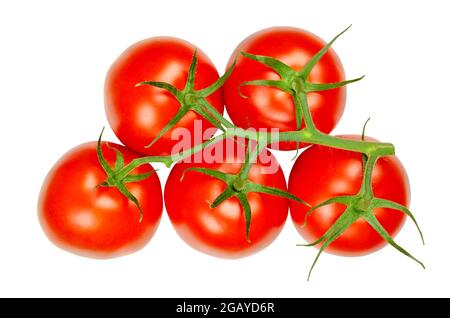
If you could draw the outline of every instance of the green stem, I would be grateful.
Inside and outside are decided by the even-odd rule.
[[[362,185],[360,190],[360,194],[365,198],[369,199],[373,199],[374,195],[373,196],[372,181],[372,176],[375,165],[378,158],[378,156],[376,156],[370,155],[372,156],[368,156],[367,160],[364,165],[364,169]]]
[[[395,154],[395,147],[390,143],[369,142],[357,140],[346,139],[328,135],[316,130],[315,132],[305,128],[304,130],[293,132],[282,132],[278,134],[271,134],[270,139],[271,142],[292,141],[302,142],[321,145],[356,152],[362,153],[368,156],[370,155],[385,156]]]
[[[303,119],[305,123],[305,127],[309,130],[314,131],[312,130],[316,130],[315,124],[314,124],[311,113],[308,106],[307,99],[307,94],[303,91],[299,91],[301,92],[296,92],[292,94],[293,100],[297,110],[299,107],[301,110]]]
[[[206,147],[213,144],[217,143],[223,140],[230,135],[225,132],[191,148],[174,155],[162,156],[148,156],[134,159],[130,163],[119,170],[116,176],[119,180],[126,177],[130,173],[135,169],[140,166],[146,164],[154,162],[164,163],[168,168],[174,163],[178,161],[182,160],[200,151]]]
[[[254,149],[250,149],[252,148],[252,142],[253,141],[249,140],[248,145],[246,159],[242,168],[239,174],[240,178],[245,180],[246,179],[247,179],[249,173],[252,166],[256,161],[258,156],[265,147],[267,145],[265,141],[264,140],[256,143]]]

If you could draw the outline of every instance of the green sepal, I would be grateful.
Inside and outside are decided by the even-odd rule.
[[[96,150],[98,159],[100,164],[108,176],[114,172],[107,162],[104,157],[103,154],[101,147],[103,132],[104,134],[105,127],[103,127],[99,137],[98,139],[97,146]]]
[[[260,86],[276,88],[283,91],[290,93],[291,93],[291,89],[284,81],[276,80],[254,80],[250,81],[246,81],[241,83],[238,87],[238,92],[241,97],[245,99],[249,98],[248,97],[242,93],[241,88],[243,86]]]
[[[307,280],[309,281],[312,272],[320,256],[325,249],[343,233],[358,219],[361,217],[358,213],[355,213],[351,207],[348,207],[342,214],[338,219],[319,240],[314,245],[318,244],[323,242],[311,266],[309,271]],[[307,245],[311,247],[311,244]]]
[[[303,221],[302,227],[306,226],[308,217],[316,210],[322,207],[330,204],[337,203],[343,204],[347,206],[354,200],[354,197],[350,196],[337,196],[339,197],[334,197],[327,200],[323,202],[311,207],[309,211],[306,214],[304,218],[304,223]]]
[[[329,90],[345,86],[348,84],[352,83],[357,82],[363,79],[366,76],[362,76],[357,78],[334,83],[314,83],[306,82],[305,85],[305,91],[308,92],[316,92]]]
[[[184,170],[182,176],[182,180],[186,172],[193,171],[198,172],[215,178],[223,181],[228,184],[229,183],[234,179],[232,175],[213,169],[197,167],[192,167]]]
[[[266,186],[259,184],[251,182],[247,182],[244,188],[246,192],[251,192],[262,193],[277,196],[286,198],[300,203],[309,207],[311,207],[312,206],[303,200],[293,195],[286,191],[273,187]]]
[[[143,218],[143,212],[140,205],[138,200],[137,199],[126,187],[124,183],[120,182],[114,185],[127,199],[128,199],[134,203],[137,207],[139,211],[139,223],[141,223]]]
[[[425,242],[424,237],[420,228],[414,216],[410,211],[409,209],[404,206],[392,201],[384,199],[374,198],[372,202],[373,207],[376,208],[387,208],[397,210],[409,216],[414,223],[420,235],[423,245],[425,245]]]
[[[179,90],[174,86],[170,84],[165,82],[155,81],[145,81],[138,83],[134,86],[136,87],[143,86],[145,85],[157,87],[163,89],[167,91],[171,94],[178,99],[180,96],[181,95]]]
[[[195,47],[194,51],[189,69],[188,74],[187,81],[185,86],[184,91],[188,92],[192,92],[194,90],[195,78],[195,74],[197,67],[198,62],[197,55],[197,50]]]
[[[198,90],[197,93],[200,97],[207,97],[214,93],[216,91],[221,87],[223,86],[226,81],[231,75],[236,65],[236,58],[233,63],[224,74],[223,76],[222,76],[215,82],[208,87],[203,89]]]
[[[231,198],[236,195],[236,192],[231,188],[233,187],[227,187],[210,205],[211,208],[215,208],[228,199]]]
[[[406,256],[412,259],[422,266],[425,270],[425,267],[423,263],[413,256],[407,251],[396,243],[389,234],[379,222],[375,215],[371,213],[368,214],[364,216],[364,218],[381,237],[392,246],[397,250]]]
[[[122,168],[123,168],[124,164],[124,158],[122,153],[117,149],[109,145],[109,143],[106,143],[106,146],[110,149],[114,151],[116,155],[116,159],[114,169],[116,171]]]
[[[272,57],[260,55],[256,55],[244,52],[240,53],[245,57],[250,59],[261,63],[271,68],[280,75],[281,78],[287,77],[295,73],[296,72],[287,65],[279,60],[276,59]]]
[[[123,179],[124,183],[135,182],[137,182],[142,181],[146,179],[156,172],[156,170],[146,173],[138,174],[128,175]]]
[[[308,61],[301,71],[297,72],[300,74],[305,78],[307,78],[311,72],[314,67],[325,54],[335,41],[351,27],[351,25],[344,30],[336,36],[325,46]]]
[[[246,194],[242,192],[240,192],[236,194],[236,195],[241,204],[244,211],[244,215],[246,223],[246,227],[245,232],[247,241],[250,243],[249,234],[250,227],[251,223],[251,208],[247,198]]]
[[[175,126],[186,114],[189,110],[189,108],[185,107],[180,107],[177,113],[176,114],[163,128],[153,140],[147,145],[143,148],[149,148],[155,144],[162,136],[163,135]]]

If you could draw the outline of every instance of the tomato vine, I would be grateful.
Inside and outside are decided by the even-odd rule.
[[[109,177],[100,185],[105,186],[115,186],[140,209],[138,201],[126,190],[125,183],[134,181],[138,178],[145,178],[145,175],[130,176],[131,171],[144,164],[155,162],[164,163],[167,167],[196,153],[208,146],[230,137],[234,138],[238,137],[246,139],[248,143],[245,161],[239,173],[233,175],[205,168],[193,168],[189,170],[219,179],[226,183],[226,189],[210,205],[213,209],[232,196],[237,197],[244,211],[246,222],[245,232],[247,237],[251,227],[251,209],[247,199],[247,192],[260,192],[283,197],[308,205],[309,204],[286,191],[263,186],[249,181],[248,174],[252,165],[260,153],[267,145],[278,142],[290,142],[315,144],[360,153],[363,166],[363,180],[359,191],[356,195],[334,197],[310,208],[305,220],[320,207],[334,203],[344,204],[347,208],[323,236],[306,246],[321,245],[309,272],[308,279],[321,253],[356,221],[362,218],[389,244],[424,267],[422,263],[394,241],[375,216],[374,208],[389,208],[403,212],[413,220],[423,241],[423,237],[416,220],[408,208],[392,201],[375,197],[372,188],[372,172],[379,157],[395,155],[395,147],[390,143],[382,143],[364,140],[364,130],[361,140],[345,139],[328,135],[318,130],[315,125],[308,106],[307,93],[335,89],[361,80],[364,76],[335,83],[311,83],[307,79],[314,67],[338,38],[347,31],[349,27],[336,36],[331,41],[312,57],[300,71],[296,71],[279,60],[268,56],[257,55],[241,52],[243,57],[259,62],[270,68],[280,76],[280,80],[255,80],[241,83],[241,87],[250,85],[274,87],[289,94],[294,102],[297,130],[277,133],[238,128],[220,114],[205,98],[213,93],[223,85],[232,72],[235,64],[228,69],[225,74],[209,87],[194,91],[194,82],[197,63],[196,52],[194,52],[185,88],[180,90],[165,82],[146,81],[136,84],[136,86],[149,85],[165,89],[179,101],[180,107],[177,113],[147,147],[151,147],[162,135],[170,130],[187,112],[192,110],[221,130],[220,134],[204,142],[177,154],[165,156],[148,156],[135,159],[124,166],[119,150],[116,151],[116,166],[112,168],[105,164],[99,146],[97,151],[100,163]],[[301,123],[305,124],[303,129]]]

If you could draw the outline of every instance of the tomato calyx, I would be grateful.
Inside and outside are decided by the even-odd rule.
[[[365,77],[363,76],[357,78],[334,83],[312,83],[307,80],[314,67],[337,39],[351,27],[351,25],[336,36],[325,46],[311,58],[301,70],[296,71],[281,61],[269,56],[256,55],[244,52],[240,53],[245,57],[258,62],[270,68],[278,74],[280,78],[279,80],[259,80],[247,81],[240,84],[239,88],[239,92],[242,97],[247,98],[240,90],[241,87],[250,85],[255,86],[263,86],[276,88],[290,94],[293,98],[295,106],[296,126],[297,130],[301,130],[302,118],[305,115],[301,107],[301,103],[306,103],[306,93],[329,90],[345,86],[345,85],[359,81]],[[310,129],[314,129],[314,123],[308,118],[304,118],[306,128]]]
[[[302,93],[300,92],[305,92],[306,86],[306,81],[302,78],[294,78],[291,82],[290,86],[293,92],[297,94]]]
[[[103,128],[99,137],[97,144],[97,156],[100,164],[104,171],[107,176],[107,178],[97,186],[102,187],[116,187],[121,193],[123,195],[135,204],[139,211],[139,224],[143,218],[143,213],[140,205],[138,199],[126,188],[126,183],[133,182],[138,182],[146,179],[152,175],[155,171],[155,170],[147,173],[128,175],[120,179],[118,172],[125,166],[124,161],[124,157],[122,153],[117,149],[113,147],[106,143],[106,146],[114,151],[116,155],[116,159],[114,167],[110,166],[107,162],[103,155],[102,148],[102,141],[101,141],[104,130]]]
[[[208,87],[198,90],[194,89],[195,75],[198,63],[197,56],[197,50],[195,50],[192,59],[188,74],[187,80],[184,89],[180,90],[171,84],[170,83],[154,81],[145,81],[135,84],[136,87],[147,85],[160,88],[165,90],[175,97],[180,104],[180,108],[176,114],[163,128],[159,133],[145,148],[149,148],[153,145],[166,133],[172,128],[190,111],[194,111],[223,132],[228,127],[232,127],[232,124],[225,119],[206,99],[220,88],[230,76],[235,66],[236,62],[228,69],[222,77]]]
[[[278,74],[280,78],[279,80],[255,80],[243,82],[239,86],[239,93],[243,98],[247,98],[241,91],[241,87],[250,85],[255,86],[263,86],[276,88],[289,94],[293,100],[295,108],[296,130],[300,130],[304,121],[305,130],[317,131],[308,108],[307,97],[307,93],[329,90],[345,86],[348,84],[360,81],[365,77],[363,76],[357,78],[334,83],[314,83],[307,81],[314,67],[327,52],[334,42],[351,27],[351,25],[337,35],[325,46],[311,58],[301,70],[297,71],[293,69],[281,61],[269,56],[256,55],[243,52],[240,53],[245,57],[258,62],[270,68]],[[297,140],[297,149],[295,154],[293,160],[299,155],[299,143]]]
[[[215,208],[228,199],[235,197],[238,199],[242,207],[246,223],[245,233],[247,241],[250,243],[249,234],[251,223],[251,207],[247,197],[247,194],[251,192],[258,193],[262,193],[287,198],[287,199],[296,201],[311,208],[310,204],[286,191],[277,188],[264,185],[250,181],[248,176],[252,165],[255,161],[260,152],[264,149],[265,144],[256,144],[255,149],[251,150],[251,142],[248,144],[245,159],[240,171],[236,174],[225,173],[214,169],[195,167],[189,168],[184,171],[182,176],[189,171],[201,173],[223,181],[226,185],[225,189],[210,205],[211,208]]]
[[[246,182],[247,181],[239,178],[235,178],[237,179],[233,181],[232,187],[235,192],[242,192],[244,190]]]
[[[363,155],[362,163],[364,172],[362,185],[358,194],[351,196],[340,196],[331,198],[310,208],[305,216],[303,226],[307,225],[307,219],[313,212],[322,207],[332,204],[340,204],[347,207],[344,211],[330,228],[317,240],[309,244],[298,244],[298,246],[314,246],[321,244],[319,251],[316,256],[308,274],[308,280],[322,252],[342,234],[354,223],[358,220],[362,218],[389,244],[406,256],[412,259],[419,264],[425,269],[424,264],[402,247],[398,245],[383,226],[378,220],[374,212],[378,208],[387,208],[399,211],[407,215],[414,223],[420,235],[423,244],[425,244],[422,232],[414,216],[409,209],[404,206],[392,201],[375,197],[372,190],[372,176],[373,168],[378,158],[377,156],[371,156],[367,157]]]

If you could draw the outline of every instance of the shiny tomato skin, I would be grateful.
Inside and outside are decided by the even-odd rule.
[[[139,200],[143,213],[143,220],[139,223],[139,209],[115,188],[111,187],[96,187],[107,177],[98,161],[96,151],[96,141],[80,145],[67,152],[54,166],[47,176],[41,189],[38,206],[38,214],[40,223],[46,235],[54,244],[63,249],[73,253],[92,258],[110,258],[131,253],[140,249],[148,243],[157,229],[162,213],[162,192],[160,182],[156,172],[144,180],[139,182],[127,184],[127,188]],[[137,157],[135,153],[119,145],[108,143],[113,147],[120,150],[124,156],[126,163]],[[115,153],[103,143],[102,147],[104,156],[110,165],[114,165],[115,159]],[[137,168],[133,173],[144,173],[154,171],[150,165],[144,165]]]
[[[181,238],[193,248],[205,253],[216,257],[233,259],[248,256],[261,250],[267,246],[277,237],[285,223],[288,212],[288,201],[284,198],[258,193],[249,193],[248,198],[252,212],[252,219],[249,234],[250,243],[246,240],[245,229],[245,220],[242,207],[236,197],[227,200],[214,209],[209,206],[226,187],[225,183],[217,179],[198,172],[188,171],[182,174],[187,168],[196,167],[203,167],[235,174],[239,172],[242,164],[243,155],[235,154],[227,147],[223,162],[209,163],[205,159],[198,163],[181,162],[174,166],[166,183],[164,196],[166,204],[166,208],[172,224]],[[251,181],[284,190],[287,188],[283,173],[275,158],[268,150],[263,154],[273,160],[275,169],[271,171],[270,165],[259,160],[252,168],[249,176]],[[226,142],[222,142],[213,146],[216,149],[224,149]],[[264,171],[273,173],[263,175]],[[212,149],[211,145],[205,151]]]
[[[196,47],[188,42],[173,37],[155,37],[138,42],[124,51],[111,66],[106,77],[104,90],[105,98],[105,108],[108,120],[117,137],[128,147],[139,153],[147,155],[168,155],[177,141],[170,138],[175,128],[186,128],[192,138],[191,144],[202,142],[202,133],[213,126],[193,111],[189,111],[178,124],[166,133],[153,145],[149,148],[145,148],[159,133],[163,128],[175,115],[180,108],[180,104],[174,96],[162,89],[146,85],[135,87],[137,83],[144,81],[161,81],[169,83],[182,90],[185,86],[193,54]],[[197,49],[198,64],[194,84],[195,89],[202,89],[214,83],[219,77],[217,70],[207,56],[201,50]],[[221,88],[209,97],[206,100],[220,112],[223,113],[223,93]],[[194,126],[194,120],[200,120],[202,130]],[[211,129],[205,139],[211,137],[215,130]],[[194,139],[194,127],[200,138]]]
[[[227,112],[235,124],[244,128],[250,126],[258,129],[263,128],[269,129],[274,128],[284,131],[290,131],[297,130],[295,118],[295,110],[292,98],[289,94],[275,88],[256,86],[242,86],[241,91],[245,98],[239,94],[239,86],[242,82],[256,80],[279,80],[279,75],[268,67],[260,63],[242,56],[239,52],[268,56],[278,59],[297,71],[303,68],[308,61],[322,48],[326,45],[324,41],[312,33],[301,29],[289,27],[274,27],[265,29],[251,35],[239,44],[230,58],[228,64],[229,68],[234,60],[238,56],[236,67],[224,87],[224,93]],[[345,106],[346,94],[346,87],[320,92],[310,92],[307,96],[309,106],[314,123],[319,130],[325,133],[330,133],[336,125],[341,117]],[[314,83],[331,83],[345,80],[344,69],[338,57],[332,48],[328,51],[316,65],[307,80]],[[289,150],[296,149],[296,142],[282,142],[277,146],[282,150]],[[302,148],[307,144],[301,144]]]
[[[305,150],[297,160],[291,172],[289,180],[289,189],[291,193],[298,196],[312,205],[316,205],[332,197],[346,195],[354,195],[358,193],[362,180],[362,167],[361,154],[317,145]],[[375,197],[390,200],[408,207],[410,200],[410,191],[408,178],[406,172],[398,158],[393,156],[379,158],[375,166],[373,174],[372,185]],[[333,254],[347,256],[359,256],[369,254],[382,248],[387,244],[377,232],[363,219],[359,219],[329,246],[325,251]],[[302,227],[308,208],[293,202],[290,207],[290,214],[298,232],[309,242],[313,242],[323,235],[344,211],[345,206],[340,204],[333,204],[317,209],[307,219],[306,225]],[[375,216],[391,236],[395,236],[401,229],[406,219],[405,214],[396,210],[379,208],[375,210]],[[353,139],[360,139],[360,136],[352,135],[343,135],[338,137]],[[366,140],[376,141],[375,139],[366,137]]]

